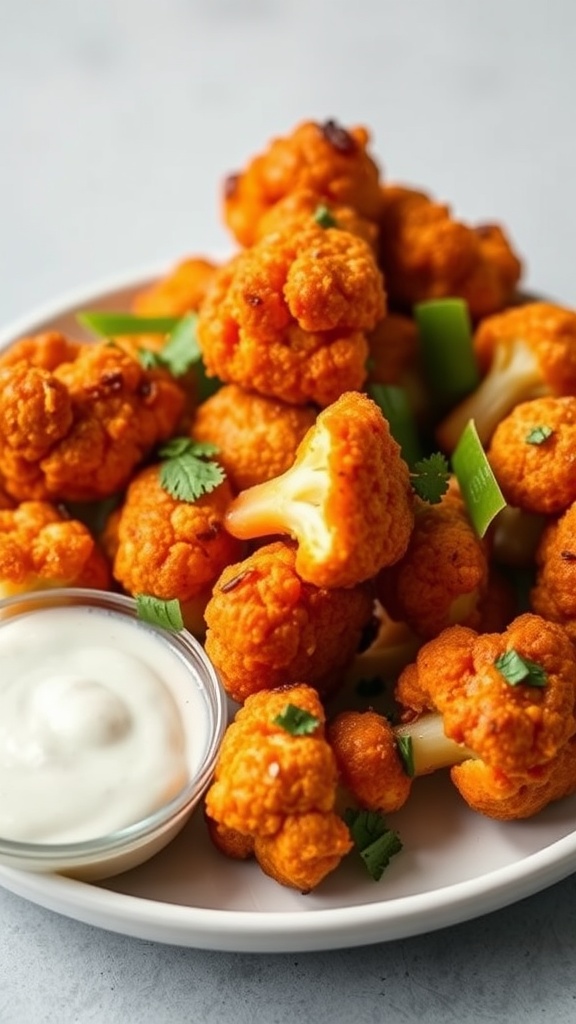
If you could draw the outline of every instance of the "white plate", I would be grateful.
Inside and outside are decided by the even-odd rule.
[[[35,875],[0,867],[0,885],[36,903],[80,921],[136,937],[173,944],[226,951],[287,952],[327,949],[385,941],[435,930],[498,909],[549,886],[576,870],[576,796],[554,804],[530,821],[501,824],[470,812],[444,774],[418,780],[408,804],[388,822],[400,832],[404,847],[377,884],[366,875],[361,861],[351,856],[313,893],[305,896],[277,885],[265,876],[254,863],[232,862],[213,850],[199,814],[170,846],[145,865],[101,884],[87,884],[54,875]],[[126,281],[112,283],[45,309],[35,316],[19,322],[0,335],[0,347],[21,336],[54,326],[79,336],[74,317],[76,309],[125,309],[134,290],[166,268],[153,268]]]

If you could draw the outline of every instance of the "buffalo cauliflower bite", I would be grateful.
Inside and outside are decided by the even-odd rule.
[[[197,312],[214,278],[218,265],[204,258],[191,257],[181,261],[165,275],[137,293],[131,305],[135,315],[147,317],[181,316],[189,312]]]
[[[205,610],[206,632],[206,651],[218,671],[228,695],[239,703],[255,692],[302,680],[326,694],[337,688],[359,645],[363,630],[371,619],[373,602],[371,585],[361,585],[351,588],[324,589],[308,584],[300,578],[295,567],[296,553],[292,545],[278,541],[258,549],[240,563],[226,567],[215,586]]]
[[[225,222],[242,246],[251,246],[259,235],[259,222],[269,209],[291,193],[305,189],[317,196],[318,200],[351,207],[365,219],[377,221],[382,205],[379,168],[368,150],[370,139],[367,129],[359,126],[346,129],[332,119],[322,123],[307,121],[299,124],[289,135],[273,139],[263,153],[254,157],[243,171],[228,176],[224,184],[223,204]]]
[[[242,548],[240,543],[226,532],[223,523],[225,511],[232,497],[230,487],[226,480],[209,493],[203,495],[193,502],[178,500],[162,487],[159,478],[160,467],[156,463],[140,471],[131,481],[123,503],[106,532],[106,547],[114,550],[113,575],[130,595],[149,594],[163,600],[178,599],[181,604],[184,620],[193,633],[199,633],[199,618],[210,595],[212,587],[224,568],[240,556]]]
[[[157,443],[170,437],[179,421],[184,405],[184,392],[164,370],[147,370],[116,345],[95,344],[80,347],[76,360],[62,362],[51,372],[23,361],[0,368],[0,468],[7,492],[19,500],[42,500],[89,501],[112,495],[124,487],[135,469]]]
[[[449,492],[439,504],[429,505],[417,501],[415,519],[407,550],[401,559],[381,572],[377,580],[376,591],[380,601],[393,619],[405,623],[421,637],[428,639],[438,635],[445,627],[459,623],[476,627],[480,623],[482,602],[487,592],[489,572],[487,545],[478,536],[469,519],[464,502]]]
[[[57,587],[88,587],[96,589],[109,589],[111,581],[109,565],[88,529],[84,524],[65,515],[49,502],[23,501],[17,508],[0,510],[0,598],[31,591]]]
[[[576,765],[570,746],[576,731],[576,661],[573,648],[565,631],[558,625],[530,612],[515,618],[503,633],[478,634],[468,627],[452,626],[420,649],[415,662],[402,671],[395,694],[404,711],[410,734],[424,712],[437,712],[438,731],[463,748],[462,764],[450,768],[451,778],[471,808],[500,819],[532,816],[549,802],[576,789],[576,774],[566,770],[566,764]],[[523,670],[515,676],[506,665],[510,660]]]
[[[344,710],[329,723],[327,736],[337,761],[341,784],[351,795],[361,808],[386,812],[395,812],[403,806],[410,794],[412,781],[406,770],[399,752],[396,734],[387,718],[373,710],[362,711]]]
[[[479,385],[445,417],[436,430],[437,441],[445,452],[451,452],[455,447],[466,424],[473,418],[481,443],[488,444],[497,426],[519,403],[546,395],[560,396],[576,394],[576,313],[551,303],[531,302],[486,318],[478,326],[474,335],[474,348],[482,378]]]
[[[307,431],[315,422],[318,410],[312,406],[296,406],[229,384],[222,387],[213,395],[197,407],[191,426],[191,435],[196,440],[215,443],[218,448],[218,460],[224,468],[233,489],[238,492],[281,474],[292,464],[298,446]]]
[[[576,500],[576,395],[561,397],[544,397],[517,405],[507,417],[499,423],[492,437],[487,453],[489,461],[505,498],[511,505],[532,513],[548,515],[563,511]]]
[[[332,226],[357,235],[370,245],[372,249],[376,248],[378,229],[376,223],[363,217],[352,207],[320,199],[317,193],[309,189],[300,189],[289,193],[275,204],[262,216],[257,225],[257,240],[278,231],[296,231],[315,222],[323,226]]]
[[[317,692],[307,685],[297,684],[249,696],[225,734],[219,753],[212,784],[207,793],[205,805],[209,831],[219,849],[236,857],[250,855],[250,844],[263,870],[281,884],[308,891],[316,886],[339,862],[352,846],[347,828],[334,812],[337,784],[337,771],[334,756],[324,734],[325,714]],[[309,716],[310,728],[305,734],[294,734],[283,723],[283,716],[290,710]]]
[[[468,302],[472,318],[477,319],[500,310],[512,301],[521,273],[521,263],[499,226],[487,225],[471,228],[455,220],[448,206],[434,202],[426,194],[406,187],[392,185],[383,187],[383,207],[380,223],[380,260],[387,284],[391,304],[408,309],[418,302],[438,298],[459,296]]]
[[[378,406],[364,394],[350,392],[344,395],[321,413],[300,444],[292,467],[280,476],[242,492],[234,500],[226,513],[226,526],[233,535],[246,539],[286,533],[297,541],[296,570],[304,580],[321,587],[346,587],[374,577],[380,569],[400,559],[406,550],[414,522],[413,501],[408,468]]]
[[[535,555],[536,569],[536,579],[530,595],[533,609],[545,618],[562,625],[576,646],[576,501],[562,515],[550,520],[543,530]]]
[[[328,405],[346,390],[360,390],[366,378],[365,364],[368,353],[366,335],[384,315],[386,304],[382,278],[370,248],[363,240],[347,232],[313,225],[300,231],[271,234],[229,261],[218,273],[199,314],[197,334],[208,374],[291,403]]]
[[[17,340],[0,354],[0,366],[10,366],[22,361],[45,370],[53,371],[62,363],[75,361],[82,347],[82,343],[71,339],[58,331],[48,331],[41,334]]]

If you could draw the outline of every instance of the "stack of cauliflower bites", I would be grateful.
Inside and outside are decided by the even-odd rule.
[[[500,225],[469,226],[456,220],[449,207],[411,186],[387,181],[373,155],[368,129],[329,121],[301,123],[223,181],[222,209],[236,247],[224,263],[190,255],[133,299],[136,333],[90,344],[54,332],[19,341],[0,356],[0,586],[4,595],[45,586],[88,585],[180,603],[185,624],[202,640],[237,711],[225,735],[204,810],[214,848],[230,858],[253,858],[275,881],[306,893],[318,886],[355,846],[376,879],[402,844],[383,819],[408,801],[416,777],[444,768],[471,809],[500,820],[527,818],[576,788],[576,313],[550,303],[523,301],[518,291],[522,264]],[[473,329],[469,354],[478,369],[478,383],[447,407],[438,405],[425,368],[415,306],[446,298],[464,303]],[[449,461],[470,419],[506,504],[487,531],[479,531]],[[423,462],[409,456],[389,400],[401,402],[424,449]],[[414,484],[428,452],[445,467],[444,478],[432,495]],[[155,317],[174,317],[175,331],[153,330]],[[86,508],[99,512],[100,527],[89,528]],[[387,714],[378,705],[377,692],[385,683]]]

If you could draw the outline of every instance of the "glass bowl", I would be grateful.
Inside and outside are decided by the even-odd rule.
[[[182,829],[209,785],[226,723],[226,701],[218,676],[199,642],[188,631],[171,632],[138,619],[136,602],[131,598],[105,591],[65,588],[21,594],[0,600],[0,823],[2,819],[2,791],[8,807],[3,829],[11,838],[0,835],[0,864],[32,872],[55,872],[86,880],[101,879],[128,870],[155,855]],[[109,694],[106,673],[119,650],[121,685],[132,692],[127,712],[120,714],[121,723],[137,722],[142,702],[150,697],[138,676],[125,668],[144,664],[161,674],[162,697],[184,746],[183,760],[169,796],[155,798],[154,806],[133,816],[130,809],[122,823],[100,830],[90,819],[90,796],[81,791],[81,828],[71,820],[59,831],[40,830],[41,838],[20,835],[6,826],[6,821],[16,820],[21,803],[14,796],[24,773],[32,807],[58,819],[61,805],[69,796],[65,788],[75,786],[74,751],[83,759],[85,753],[84,732],[90,735],[89,747],[113,748],[119,715],[99,707],[100,692]],[[57,659],[63,658],[52,690],[34,690],[35,678],[44,686],[46,649],[53,651],[55,631],[64,627],[65,640],[60,647],[56,641]],[[141,792],[139,773],[141,766],[145,787],[151,770],[146,742],[140,745],[138,757],[130,758],[130,781]],[[44,769],[45,760],[56,759],[60,789],[46,800]],[[14,708],[14,700],[25,721],[24,740],[10,733],[6,711]],[[99,794],[98,815],[117,796],[131,791],[112,770],[110,801]],[[104,650],[104,684],[90,682],[92,658]],[[10,680],[14,665],[16,678],[23,658],[27,663],[33,685],[13,683],[10,699]],[[88,667],[80,690],[66,689],[80,663]],[[135,652],[136,661],[122,661],[128,648]],[[40,754],[35,751],[39,724],[42,738]],[[86,645],[86,636],[94,637],[94,646]],[[90,760],[87,781],[94,777]],[[157,706],[152,698],[155,724],[157,720]],[[19,753],[27,744],[32,753]],[[100,743],[103,728],[108,738]],[[58,743],[63,736],[64,754]],[[56,735],[56,754],[51,750]]]

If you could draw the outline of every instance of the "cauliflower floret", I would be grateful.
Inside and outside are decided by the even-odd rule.
[[[73,340],[58,331],[48,331],[35,336],[20,339],[0,353],[0,366],[10,366],[22,361],[45,370],[52,371],[62,363],[75,361],[82,347],[82,343]]]
[[[137,315],[145,317],[179,316],[198,310],[213,280],[217,270],[217,264],[202,257],[191,257],[181,261],[164,276],[139,292],[135,297],[132,304],[133,312]]]
[[[298,445],[317,418],[317,409],[312,406],[296,406],[246,390],[236,385],[231,384],[224,386],[197,408],[190,431],[195,440],[212,442],[218,446],[218,460],[224,468],[233,489],[238,492],[279,475],[293,463]]]
[[[293,546],[278,541],[260,548],[243,561],[224,570],[206,607],[206,651],[217,669],[227,692],[232,699],[241,702],[255,692],[303,680],[325,694],[337,688],[359,645],[363,630],[372,617],[372,587],[365,585],[343,589],[323,589],[304,582],[295,569],[296,555]]]
[[[344,856],[349,853],[353,845],[348,828],[340,816],[333,812],[323,813],[312,811],[307,813],[287,817],[277,833],[271,836],[256,836],[254,843],[255,855],[262,870],[280,884],[295,888],[304,894],[314,890],[326,876],[337,868]]]
[[[458,296],[467,301],[473,318],[486,316],[503,308],[510,303],[521,275],[521,264],[500,226],[486,225],[471,228],[453,219],[448,206],[434,202],[424,193],[403,186],[391,185],[383,188],[383,209],[380,221],[380,260],[385,275],[391,303],[409,309],[417,302],[438,298]]]
[[[445,452],[452,452],[470,418],[474,420],[481,443],[487,444],[498,424],[519,403],[549,394],[559,396],[576,394],[576,312],[549,303],[533,302],[488,317],[479,324],[474,336],[474,347],[480,370],[483,376],[479,386],[452,410],[439,425],[436,432],[437,441]]]
[[[109,565],[88,529],[83,523],[68,517],[48,502],[28,501],[13,509],[0,510],[0,598],[31,591],[57,587],[88,587],[96,589],[108,589],[112,583]]]
[[[549,515],[563,511],[576,500],[576,396],[546,397],[519,404],[497,427],[492,437],[487,456],[507,503],[529,512]]]
[[[536,551],[535,559],[537,568],[535,584],[531,591],[531,603],[534,610],[545,618],[562,625],[576,646],[576,501],[560,516],[550,521],[544,529]]]
[[[382,206],[379,168],[368,152],[369,134],[364,126],[345,129],[332,119],[322,123],[308,121],[300,124],[287,136],[273,139],[264,153],[255,156],[241,173],[229,175],[224,184],[223,200],[225,221],[240,244],[246,246],[252,245],[258,236],[260,221],[267,211],[286,196],[301,189],[308,189],[321,200],[351,207],[368,220],[376,221]]]
[[[0,470],[7,492],[19,500],[44,500],[89,501],[114,494],[126,485],[134,469],[158,442],[169,438],[177,425],[184,406],[184,393],[168,374],[160,370],[147,370],[116,345],[95,344],[80,347],[76,360],[62,362],[51,372],[23,361],[0,368]]]
[[[357,235],[375,249],[378,236],[378,228],[375,222],[364,218],[352,207],[324,200],[314,191],[305,188],[289,193],[271,207],[261,218],[256,226],[256,241],[266,236],[278,232],[296,231],[308,226],[316,221],[323,226],[332,226]]]
[[[328,405],[344,391],[361,389],[366,377],[365,363],[368,351],[366,335],[385,313],[385,296],[382,278],[370,248],[363,240],[345,231],[312,225],[305,230],[268,235],[250,249],[234,257],[218,273],[198,316],[198,339],[208,374],[293,404]]]
[[[159,465],[151,465],[139,472],[130,483],[123,503],[107,529],[106,545],[114,550],[113,573],[116,580],[131,594],[148,594],[164,600],[178,599],[181,603],[184,620],[193,633],[199,633],[200,617],[215,582],[224,568],[241,556],[242,545],[225,531],[223,522],[225,511],[233,495],[226,479],[215,489],[192,502],[177,500],[161,486]]]
[[[360,807],[391,813],[400,809],[406,801],[410,793],[412,782],[399,754],[396,735],[389,722],[384,716],[374,711],[356,711],[348,710],[341,713],[329,724],[327,736],[337,761],[341,783],[350,793]]]
[[[407,548],[414,521],[413,501],[408,468],[378,406],[364,394],[350,392],[321,412],[299,446],[293,466],[280,476],[242,492],[235,498],[226,515],[226,526],[233,535],[244,539],[288,533],[299,542],[295,569],[304,580],[322,587],[346,587],[375,576],[379,570],[401,558]]]

